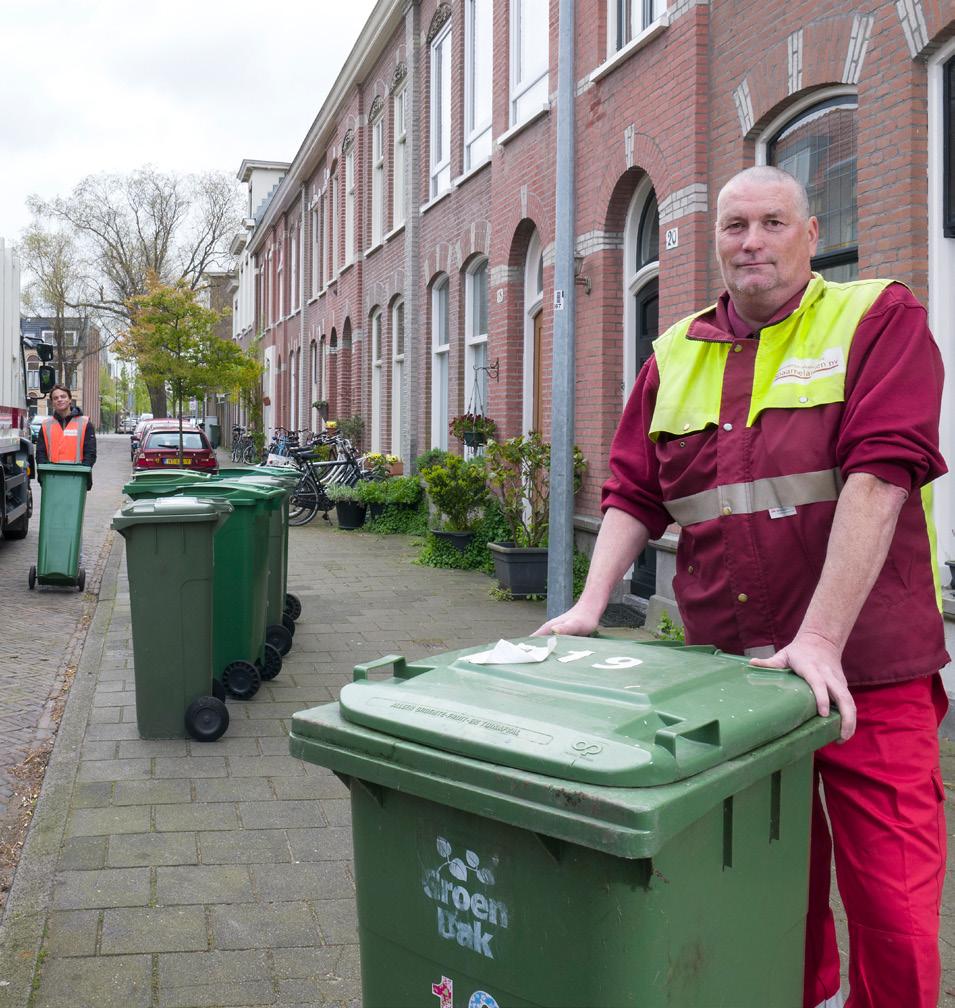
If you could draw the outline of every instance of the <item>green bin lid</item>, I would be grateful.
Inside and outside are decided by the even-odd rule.
[[[626,641],[560,636],[552,654],[541,663],[490,665],[469,664],[467,657],[488,648],[467,648],[410,664],[393,656],[355,670],[356,681],[344,687],[339,700],[345,721],[446,752],[569,781],[615,787],[647,787],[683,780],[781,737],[816,715],[814,697],[805,682],[790,672],[753,668],[746,659],[707,648],[666,648]],[[387,680],[368,680],[367,668],[393,662],[396,676]],[[295,717],[295,733],[309,735],[308,711]],[[528,637],[526,644],[541,647],[545,639]]]
[[[44,474],[51,473],[61,475],[65,475],[69,474],[89,476],[91,472],[91,467],[83,464],[65,463],[41,463],[37,464],[37,473]]]
[[[161,482],[165,480],[178,480],[184,482],[208,482],[211,478],[210,474],[188,471],[172,472],[160,469],[136,471],[132,476],[130,482],[143,484],[157,482]]]
[[[233,510],[231,503],[225,500],[213,500],[190,496],[176,496],[140,500],[126,504],[113,516],[112,527],[121,532],[128,527],[138,524],[159,524],[163,523],[176,524],[207,521],[220,521]]]
[[[282,488],[255,484],[250,481],[236,479],[236,480],[211,481],[203,486],[199,492],[197,487],[184,487],[181,492],[188,493],[200,492],[203,497],[218,498],[224,498],[236,505],[243,506],[252,506],[263,501],[269,502],[286,493]]]

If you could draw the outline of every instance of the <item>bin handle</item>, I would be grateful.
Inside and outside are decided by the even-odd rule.
[[[355,666],[353,670],[353,682],[368,680],[370,671],[388,666],[393,666],[393,674],[395,678],[404,679],[410,678],[405,658],[399,655],[387,655],[373,661]]]
[[[688,721],[677,725],[659,729],[656,733],[654,743],[669,752],[679,764],[682,749],[689,756],[685,745],[681,746],[680,742],[721,748],[719,719],[713,719],[706,721]]]

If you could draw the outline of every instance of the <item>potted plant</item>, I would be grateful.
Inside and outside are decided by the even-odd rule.
[[[443,460],[422,469],[421,473],[428,495],[436,510],[445,517],[444,527],[432,530],[437,537],[449,540],[460,552],[466,550],[473,538],[473,525],[488,500],[487,479],[483,459],[467,461],[456,455],[448,454]]]
[[[449,432],[467,446],[472,448],[485,444],[494,436],[496,429],[496,422],[482,414],[467,412],[452,419],[449,424]]]
[[[360,480],[354,487],[359,501],[367,504],[369,518],[374,521],[382,517],[387,509],[416,509],[421,499],[421,486],[416,477],[397,476],[383,479]]]
[[[312,407],[318,411],[320,417],[323,421],[328,419],[329,406],[328,401],[323,399],[324,400],[317,400],[312,403]]]
[[[324,488],[328,497],[335,505],[339,529],[353,530],[361,527],[364,523],[366,515],[366,505],[361,499],[358,485],[353,486],[341,483],[331,483]]]
[[[363,466],[365,470],[371,472],[375,478],[383,478],[387,476],[399,476],[403,474],[403,464],[397,456],[390,454],[386,455],[378,452],[373,452],[365,456],[363,460]]]
[[[510,535],[509,540],[489,543],[500,587],[516,597],[544,594],[546,590],[550,479],[551,447],[537,431],[488,445],[486,463],[489,487],[497,498]],[[579,449],[574,446],[574,491],[579,491],[586,463]]]

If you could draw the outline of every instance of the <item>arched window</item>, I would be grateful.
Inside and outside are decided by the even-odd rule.
[[[383,366],[382,347],[382,314],[379,308],[375,308],[370,315],[371,367],[371,422],[370,443],[371,451],[380,453],[382,446],[382,370]]]
[[[391,316],[392,354],[391,411],[391,452],[400,458],[401,450],[402,401],[405,354],[405,308],[403,299],[399,299],[392,305]]]
[[[626,338],[624,342],[624,400],[628,397],[639,370],[652,353],[652,343],[658,334],[659,215],[657,199],[649,179],[645,179],[636,189],[628,211],[624,237],[624,318]]]
[[[448,449],[449,398],[449,279],[445,274],[432,285],[431,307],[431,448]]]
[[[839,94],[814,103],[769,132],[766,144],[766,161],[791,173],[805,185],[809,197],[810,213],[818,217],[820,233],[817,253],[812,262],[813,268],[832,281],[848,281],[858,277],[858,240],[856,187],[857,145],[857,98],[850,94]]]
[[[543,291],[543,266],[542,247],[538,233],[535,229],[529,243],[524,268],[524,342],[523,401],[522,420],[524,432],[542,429],[542,377]]]

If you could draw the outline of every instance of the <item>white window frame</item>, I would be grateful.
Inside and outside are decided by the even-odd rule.
[[[407,88],[403,85],[393,94],[393,178],[392,223],[393,230],[403,224],[405,220],[407,141]]]
[[[491,140],[493,97],[493,7],[492,0],[466,0],[465,15],[465,157],[464,161],[465,171],[475,168],[490,158],[492,145]],[[475,79],[477,66],[483,67],[486,88],[478,93]],[[485,29],[483,33],[475,31],[475,23],[480,16],[486,19]],[[480,115],[476,115],[476,104],[482,98],[486,100],[487,106]],[[482,34],[488,43],[478,52]]]
[[[292,233],[290,237],[290,294],[289,298],[290,306],[290,314],[296,312],[299,307],[299,257],[300,253],[298,237],[298,226]]]
[[[487,259],[479,259],[470,265],[465,275],[465,323],[464,356],[465,406],[467,411],[477,413],[489,411],[488,394],[488,376],[486,371],[480,372],[475,371],[475,366],[486,367],[488,358],[488,331],[480,331],[479,325],[480,321],[479,315],[475,310],[475,302],[477,291],[476,277],[483,269],[487,281],[485,288],[489,294],[485,314],[489,319],[490,309],[489,299],[490,289],[489,265]],[[473,398],[473,393],[477,386],[480,402]]]
[[[312,247],[311,252],[312,256],[311,267],[311,291],[312,297],[316,297],[320,292],[322,285],[321,215],[321,204],[319,200],[312,209],[311,220],[312,224],[311,243]]]
[[[627,401],[638,372],[635,341],[633,337],[636,321],[634,315],[634,300],[643,288],[659,276],[659,260],[646,264],[637,271],[635,249],[644,210],[654,192],[651,180],[645,177],[637,187],[629,205],[624,232],[624,259],[623,282],[624,314],[623,367],[623,403]]]
[[[382,242],[385,231],[384,210],[385,206],[384,191],[385,187],[384,126],[384,115],[380,114],[371,125],[371,153],[372,169],[371,202],[371,247],[376,246]]]
[[[339,238],[340,227],[339,188],[337,166],[330,179],[331,234],[330,273],[329,280],[335,278],[339,272],[340,266],[340,243]]]
[[[541,271],[543,252],[539,233],[535,230],[530,240],[524,266],[524,334],[522,426],[524,433],[530,433],[534,419],[534,379],[535,375],[534,342],[534,318],[543,307],[543,290],[538,281]]]
[[[529,76],[522,76],[521,55],[521,37],[522,19],[528,0],[510,0],[510,84],[509,117],[510,125],[514,126],[534,116],[547,104],[549,93],[549,19],[545,14],[543,24],[530,26],[526,33],[534,40],[533,45],[540,46],[543,39],[544,69]],[[545,6],[549,5],[549,0],[544,0]]]
[[[347,266],[355,260],[355,214],[356,194],[355,149],[353,145],[345,155],[345,197],[344,220],[344,262]]]
[[[376,308],[372,312],[369,325],[371,349],[370,357],[371,363],[371,424],[370,439],[371,451],[380,453],[382,446],[382,397],[383,375],[382,338],[382,311]]]
[[[276,275],[276,282],[278,295],[277,316],[277,320],[282,320],[285,316],[285,286],[284,282],[285,276],[284,266],[285,264],[285,246],[286,240],[284,237],[278,244],[278,249]]]
[[[331,235],[330,194],[330,187],[327,186],[321,197],[322,225],[322,245],[323,267],[322,285],[323,289],[328,286],[333,274]]]
[[[391,307],[391,336],[392,358],[391,395],[391,452],[400,458],[401,451],[402,391],[407,334],[403,299],[399,298]],[[401,353],[398,349],[398,338],[399,328],[401,333]]]
[[[430,51],[431,84],[429,121],[430,125],[430,195],[432,199],[451,188],[451,69],[452,47],[451,24],[450,20],[437,34],[431,44]],[[443,142],[441,149],[436,149],[436,140],[439,136]],[[442,85],[440,89],[434,86],[439,79]]]
[[[310,396],[308,405],[309,427],[312,431],[318,431],[320,427],[320,418],[317,410],[311,404],[320,399],[318,383],[318,349],[316,339],[311,339],[309,346],[309,354],[308,359]]]
[[[448,442],[450,415],[449,410],[449,392],[450,322],[449,305],[450,283],[448,275],[443,275],[432,285],[431,304],[432,311],[431,324],[432,331],[431,346],[431,448],[448,449]]]
[[[608,0],[607,35],[607,50],[609,56],[624,49],[647,31],[665,19],[667,12],[667,0]],[[620,25],[620,8],[628,9],[629,17],[629,25]]]
[[[274,264],[274,250],[271,246],[268,251],[267,262],[268,266],[265,277],[267,316],[267,321],[269,326],[273,325],[275,321],[275,310],[274,289],[275,280],[273,272]]]

